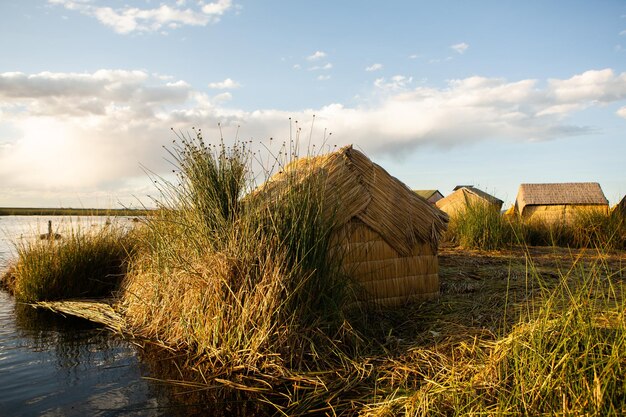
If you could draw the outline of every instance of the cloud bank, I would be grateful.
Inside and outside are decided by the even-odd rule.
[[[15,72],[0,73],[0,187],[10,193],[25,189],[41,193],[49,192],[84,193],[90,190],[105,190],[142,193],[137,184],[146,179],[140,163],[159,174],[170,172],[172,166],[165,161],[163,147],[174,138],[169,128],[186,132],[193,126],[201,127],[207,140],[219,138],[217,126],[220,122],[228,140],[240,124],[240,136],[262,140],[288,137],[290,118],[309,125],[314,113],[317,131],[313,134],[313,143],[320,147],[325,127],[332,132],[334,144],[341,145],[352,143],[372,154],[389,154],[401,157],[426,144],[445,147],[459,146],[488,139],[516,141],[546,140],[596,132],[594,127],[576,125],[569,121],[574,113],[586,108],[626,100],[626,73],[617,74],[610,69],[588,71],[565,79],[511,81],[477,76],[449,81],[444,88],[421,86],[413,87],[409,77],[399,75],[388,79],[378,79],[372,87],[372,99],[352,108],[334,102],[320,108],[297,111],[270,109],[246,111],[224,107],[222,103],[230,98],[221,94],[213,97],[197,90],[184,81],[142,71],[102,70],[91,73],[61,73],[45,72],[34,74]],[[619,116],[626,117],[626,106],[617,111]]]

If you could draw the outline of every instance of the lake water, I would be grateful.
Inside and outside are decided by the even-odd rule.
[[[162,359],[168,354],[148,352],[96,325],[81,319],[66,318],[47,311],[36,310],[29,306],[17,304],[9,294],[0,289],[0,416],[174,416],[242,414],[240,408],[233,409],[231,403],[218,400],[213,403],[176,387],[145,378],[172,379],[171,370],[177,367],[168,359]],[[39,234],[47,232],[47,221],[51,220],[55,231],[62,234],[64,225],[83,228],[100,227],[107,219],[94,217],[74,218],[62,217],[0,216],[0,269],[2,273],[15,253],[12,242],[16,240],[36,238]],[[119,218],[113,221],[130,222],[130,219]]]

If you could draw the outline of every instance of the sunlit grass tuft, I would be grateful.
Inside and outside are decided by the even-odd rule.
[[[597,211],[582,210],[576,213],[570,221],[548,222],[538,219],[529,220],[515,216],[504,216],[491,206],[486,204],[469,204],[466,209],[453,216],[446,236],[449,241],[459,245],[464,248],[484,250],[496,250],[510,247],[514,245],[547,246],[555,246],[577,248],[596,247],[606,249],[626,249],[626,221],[616,213],[610,214]]]
[[[29,302],[84,297],[95,297],[110,296],[113,291],[117,289],[126,269],[127,262],[135,247],[135,243],[126,230],[110,225],[95,231],[84,231],[79,228],[71,228],[66,231],[61,239],[46,239],[18,242],[16,246],[18,256],[16,261],[7,274],[9,285],[18,301]]]
[[[222,144],[206,145],[199,133],[194,137],[181,136],[170,152],[178,172],[177,182],[159,181],[161,195],[157,202],[161,209],[148,218],[142,231],[140,247],[144,249],[133,262],[124,285],[123,306],[127,320],[135,332],[202,356],[204,361],[212,364],[211,371],[229,373],[241,368],[281,372],[285,369],[320,368],[337,359],[332,337],[339,337],[344,347],[349,337],[340,337],[345,318],[343,310],[348,301],[349,283],[340,272],[340,260],[331,252],[332,216],[321,215],[324,187],[319,179],[299,173],[285,174],[285,186],[279,195],[268,196],[249,192],[255,187],[252,170],[253,156],[244,143],[236,143],[232,148]],[[286,154],[284,147],[279,154]]]

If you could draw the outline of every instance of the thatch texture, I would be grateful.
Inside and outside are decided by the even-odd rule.
[[[112,300],[107,300],[101,299],[97,300],[91,299],[74,299],[76,300],[56,301],[43,301],[33,304],[34,307],[46,308],[61,314],[65,314],[82,318],[101,324],[119,333],[123,333],[126,329],[125,322],[123,318],[111,306]]]
[[[455,216],[460,214],[465,211],[468,205],[473,204],[484,204],[493,206],[496,210],[500,211],[503,203],[503,201],[487,193],[472,186],[457,186],[452,194],[436,202],[436,206],[441,210],[445,212],[450,216]]]
[[[399,305],[405,302],[423,300],[437,297],[439,293],[439,285],[437,252],[432,247],[430,242],[418,243],[414,245],[410,254],[406,256],[402,256],[383,239],[377,232],[361,221],[355,218],[340,231],[340,244],[338,248],[343,251],[344,270],[346,274],[359,281],[364,290],[366,299],[380,305],[391,306]]]
[[[608,206],[594,205],[535,205],[531,206],[525,206],[523,218],[530,221],[541,221],[545,223],[555,223],[564,222],[568,223],[573,221],[577,213],[586,212],[598,212],[604,214],[608,214]]]
[[[585,211],[597,211],[608,214],[608,201],[598,183],[550,183],[548,184],[521,184],[518,193],[515,204],[516,212],[526,219],[533,219],[551,223],[558,222],[571,222],[576,212]]]
[[[334,214],[336,223],[336,248],[342,251],[345,258],[344,269],[349,276],[362,283],[369,299],[383,305],[396,305],[410,300],[430,298],[437,295],[439,287],[437,253],[438,242],[447,225],[448,216],[417,195],[404,184],[367,158],[363,153],[348,146],[327,155],[296,160],[254,192],[255,195],[271,201],[280,197],[286,185],[293,183],[293,173],[304,179],[311,176],[319,180],[324,188],[324,212]]]
[[[429,202],[433,204],[444,197],[439,191],[440,190],[414,190],[415,193]]]

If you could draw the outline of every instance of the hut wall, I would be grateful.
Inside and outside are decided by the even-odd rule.
[[[436,298],[439,294],[438,261],[437,256],[431,247],[431,243],[422,243],[415,245],[410,256],[402,256],[394,249],[375,231],[360,221],[351,221],[341,233],[339,248],[342,252],[344,272],[350,277],[361,284],[364,291],[362,295],[363,301],[367,301],[384,306],[396,306],[409,301],[415,301]]]
[[[523,218],[530,221],[542,221],[550,224],[562,222],[571,223],[575,218],[576,214],[582,211],[595,211],[604,214],[608,214],[608,205],[538,205],[536,206],[525,206],[522,215]]]

